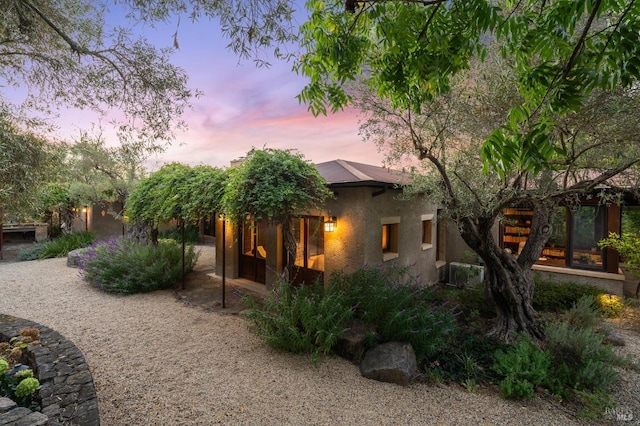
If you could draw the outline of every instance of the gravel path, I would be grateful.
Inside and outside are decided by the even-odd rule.
[[[247,328],[248,323],[242,317],[215,313],[180,303],[171,290],[128,296],[109,295],[92,288],[79,278],[77,270],[66,267],[65,258],[30,262],[0,263],[0,312],[29,319],[55,329],[73,341],[85,355],[93,374],[99,401],[102,425],[201,425],[224,424],[277,425],[375,425],[390,424],[413,425],[449,424],[466,425],[568,425],[589,424],[586,419],[576,417],[559,403],[540,399],[529,401],[506,401],[499,398],[493,389],[468,393],[458,386],[433,386],[417,384],[404,388],[361,378],[357,366],[336,357],[324,357],[315,368],[306,357],[282,353],[271,349],[254,336]],[[639,374],[625,371],[623,387],[617,397],[619,406],[633,412],[636,422],[640,417]],[[636,330],[621,330],[629,342],[625,350],[636,355],[640,352],[637,342],[640,338]]]

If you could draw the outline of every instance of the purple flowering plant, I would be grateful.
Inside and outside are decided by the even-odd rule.
[[[81,277],[89,283],[107,292],[129,294],[170,288],[176,285],[181,279],[181,246],[172,240],[161,240],[155,245],[131,238],[116,238],[97,242],[87,248],[80,258],[79,264]],[[189,245],[185,254],[185,271],[191,271],[198,257],[193,245]]]

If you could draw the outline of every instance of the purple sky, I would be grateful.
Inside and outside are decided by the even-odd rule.
[[[305,84],[305,79],[291,71],[292,64],[273,60],[271,68],[258,68],[250,61],[239,62],[238,57],[228,50],[216,23],[205,20],[194,24],[183,18],[178,30],[179,49],[173,56],[172,62],[186,70],[189,76],[189,86],[204,93],[202,97],[193,100],[193,109],[185,113],[184,118],[188,125],[188,132],[178,133],[176,142],[163,154],[150,159],[149,167],[154,170],[165,163],[174,161],[192,165],[203,164],[222,167],[228,166],[231,160],[245,155],[252,147],[259,148],[298,149],[308,161],[319,162],[342,159],[382,166],[383,157],[373,143],[364,143],[358,133],[358,116],[354,110],[315,118],[295,97]],[[175,24],[161,29],[137,29],[159,46],[172,45]],[[86,116],[70,114],[63,121],[62,134],[76,135],[79,128],[86,128]]]

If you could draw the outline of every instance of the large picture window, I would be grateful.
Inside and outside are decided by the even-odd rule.
[[[587,269],[604,270],[606,265],[604,252],[598,247],[598,242],[607,236],[607,207],[599,205],[583,205],[574,207],[556,207],[552,219],[552,233],[540,255],[537,263],[555,266],[563,266],[581,269]],[[530,234],[533,210],[524,208],[510,208],[503,211],[502,243],[503,247],[515,255],[519,255]]]
[[[583,268],[590,268],[603,269],[603,254],[601,250],[598,246],[598,241],[606,237],[606,208],[603,206],[580,206],[571,210],[571,265]]]

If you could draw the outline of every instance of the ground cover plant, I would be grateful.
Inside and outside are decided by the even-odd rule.
[[[29,344],[38,344],[39,334],[39,330],[34,328],[28,328],[19,330],[18,336],[14,337],[8,342],[0,342],[0,396],[7,397],[11,399],[20,406],[32,409],[38,409],[38,402],[35,398],[35,394],[40,386],[38,379],[34,377],[33,370],[25,365],[28,360],[25,350]]]
[[[298,353],[312,353],[316,362],[319,354],[331,351],[345,331],[347,319],[357,318],[374,325],[375,329],[366,343],[371,346],[388,341],[409,341],[414,348],[422,374],[417,380],[430,383],[444,382],[461,384],[470,393],[481,387],[497,387],[504,398],[530,398],[541,395],[577,403],[585,415],[602,415],[611,404],[611,393],[619,378],[619,368],[630,366],[629,362],[616,356],[610,344],[603,343],[608,331],[603,317],[616,313],[606,309],[601,292],[593,287],[538,280],[540,286],[538,303],[546,321],[546,340],[539,341],[521,333],[511,344],[487,335],[493,315],[481,285],[465,289],[442,287],[433,289],[423,285],[403,267],[363,267],[352,273],[336,272],[330,277],[329,286],[325,289],[318,283],[312,286],[294,287],[283,280],[261,305],[248,299],[255,331],[273,347]]]
[[[91,245],[96,238],[95,234],[89,231],[84,231],[65,234],[52,240],[43,242],[38,242],[29,247],[19,251],[18,256],[20,260],[32,260],[50,258],[63,257],[67,256],[70,251]]]
[[[86,253],[81,257],[80,264],[81,274],[84,280],[97,287],[107,292],[116,293],[137,293],[169,288],[173,287],[180,281],[182,268],[181,264],[182,250],[178,243],[171,239],[159,240],[157,245],[144,242],[134,239],[122,238],[98,242],[88,248]],[[185,254],[185,272],[191,271],[198,257],[193,245],[188,245]]]

